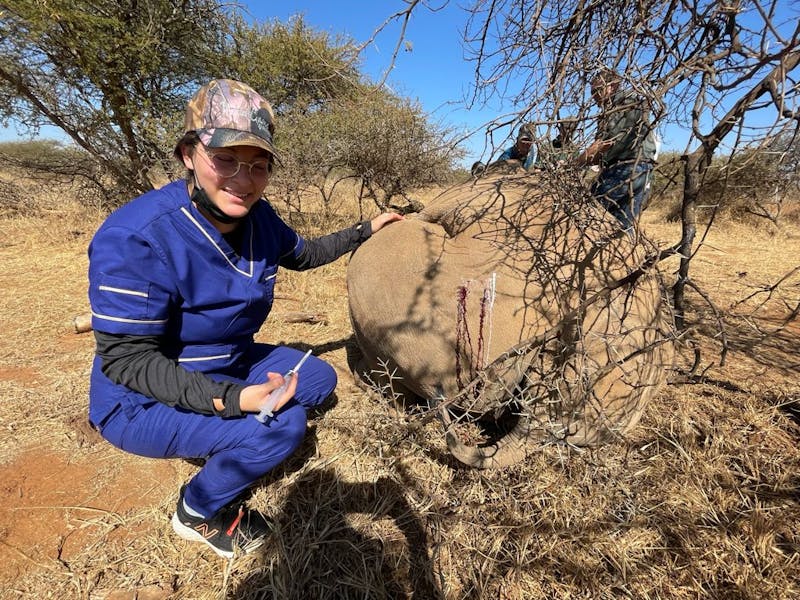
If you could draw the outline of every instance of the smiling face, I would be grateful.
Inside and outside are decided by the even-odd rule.
[[[244,218],[262,195],[271,175],[271,155],[266,150],[251,146],[237,146],[222,148],[208,148],[201,143],[191,146],[183,146],[182,156],[185,167],[194,171],[196,182],[204,189],[212,203],[224,214],[234,219]],[[236,224],[223,224],[204,211],[206,217],[221,231],[225,233],[235,228]],[[234,170],[237,163],[241,163],[237,172],[230,177],[225,174]],[[190,185],[196,184],[192,180]]]

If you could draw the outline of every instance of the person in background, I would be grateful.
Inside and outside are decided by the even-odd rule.
[[[514,145],[508,148],[498,157],[497,162],[508,160],[519,160],[524,168],[529,171],[536,159],[536,148],[534,144],[534,138],[535,132],[533,124],[528,123],[522,126],[519,131]]]
[[[552,166],[562,166],[575,156],[575,150],[572,138],[578,123],[576,119],[569,117],[558,120],[556,124],[557,132],[556,136],[538,150],[536,158],[535,165],[539,167],[543,167],[548,164]]]
[[[306,410],[322,403],[333,391],[338,381],[333,367],[312,355],[280,394],[284,376],[304,354],[296,349],[253,341],[271,309],[280,267],[299,271],[323,265],[351,252],[376,231],[403,217],[390,212],[317,239],[305,239],[283,221],[262,195],[279,160],[273,140],[274,116],[270,104],[248,85],[223,78],[204,85],[187,104],[184,133],[173,153],[187,170],[187,177],[138,197],[111,214],[96,232],[89,247],[89,297],[97,346],[90,379],[89,419],[107,441],[126,452],[149,457],[203,459],[204,465],[181,490],[171,524],[178,536],[207,544],[219,555],[230,559],[238,551],[249,552],[262,545],[273,527],[265,514],[243,508],[243,492],[295,451],[306,434]],[[262,422],[255,418],[274,393],[279,394],[271,415]]]
[[[641,211],[648,203],[651,189],[652,173],[657,155],[657,135],[651,122],[646,100],[637,96],[634,91],[621,88],[622,77],[614,71],[604,69],[592,79],[591,88],[592,97],[602,111],[599,121],[595,140],[577,159],[578,165],[599,165],[600,171],[592,186],[592,195],[620,222],[622,229],[631,230]]]

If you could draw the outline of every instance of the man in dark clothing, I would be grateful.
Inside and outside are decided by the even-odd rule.
[[[534,138],[535,130],[533,124],[526,124],[521,127],[514,145],[506,149],[499,157],[496,161],[515,160],[520,161],[526,170],[530,170],[535,161],[536,155],[536,149],[534,143]]]
[[[578,165],[600,165],[601,171],[592,186],[592,193],[605,208],[616,217],[625,230],[630,230],[649,199],[653,169],[657,155],[657,137],[644,99],[638,97],[630,90],[621,89],[622,76],[612,71],[603,71],[592,80],[592,97],[603,110],[597,129],[596,139],[578,158]]]

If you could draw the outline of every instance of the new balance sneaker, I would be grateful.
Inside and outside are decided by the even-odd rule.
[[[273,522],[259,512],[246,510],[240,502],[235,502],[223,508],[210,518],[196,517],[187,513],[183,506],[183,491],[181,491],[176,510],[172,518],[173,529],[183,539],[205,543],[217,554],[225,558],[232,558],[237,549],[244,553],[249,553],[263,545],[273,529]]]

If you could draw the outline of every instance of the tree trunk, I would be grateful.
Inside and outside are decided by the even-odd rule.
[[[680,263],[677,280],[673,287],[673,299],[675,315],[675,328],[680,332],[685,331],[685,289],[689,276],[689,269],[696,232],[696,204],[699,191],[699,177],[700,155],[696,152],[692,154],[681,156],[684,164],[684,187],[681,217],[682,225],[682,237],[679,245]]]

